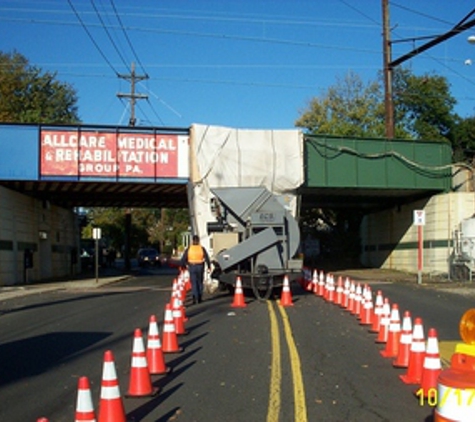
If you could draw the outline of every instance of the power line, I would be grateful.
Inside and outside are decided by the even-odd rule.
[[[128,67],[128,63],[127,63],[112,37],[99,12],[95,5],[94,1],[92,0],[91,0],[91,4],[101,24],[101,25],[108,37],[110,42],[122,61],[125,67]]]
[[[94,45],[105,61],[118,77],[119,74],[118,71],[117,71],[96,42],[92,36],[92,35],[85,25],[83,21],[72,3],[71,0],[67,0],[71,8],[75,14],[81,25]]]
[[[114,11],[116,17],[121,29],[135,58],[135,59],[139,65],[141,67],[144,74],[147,75],[147,73],[144,68],[135,50],[125,29],[119,14],[118,13],[113,0],[110,0],[111,5]]]

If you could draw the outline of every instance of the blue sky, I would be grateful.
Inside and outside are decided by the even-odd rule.
[[[44,0],[40,1],[0,0],[0,51],[5,52],[19,51],[34,65],[46,71],[57,72],[57,79],[69,83],[77,90],[79,113],[83,123],[128,125],[130,113],[127,101],[118,99],[117,92],[130,93],[130,84],[116,75],[130,73],[130,64],[135,61],[137,74],[150,76],[137,85],[136,92],[148,95],[148,100],[139,100],[136,109],[137,125],[177,127],[188,127],[194,123],[229,126],[239,128],[290,129],[311,98],[319,95],[350,71],[357,73],[366,81],[374,80],[382,67],[382,22],[381,0],[194,0]],[[467,43],[467,37],[475,34],[475,27],[406,62],[415,74],[431,73],[446,76],[451,86],[451,92],[458,102],[456,110],[462,117],[475,116],[475,46]],[[389,3],[393,41],[445,33],[475,8],[475,2],[466,0],[400,0]],[[393,43],[393,60],[411,50],[415,43]],[[474,65],[464,64],[472,58]]]

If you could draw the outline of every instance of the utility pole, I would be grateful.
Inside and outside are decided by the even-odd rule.
[[[459,22],[450,30],[443,34],[434,36],[403,39],[392,41],[390,37],[390,25],[388,0],[382,0],[383,30],[383,67],[385,90],[385,117],[386,135],[387,139],[393,139],[395,130],[393,93],[392,86],[393,69],[397,66],[425,51],[461,33],[466,30],[475,26],[475,19],[468,20],[475,12],[475,8],[471,11]],[[392,61],[391,45],[396,42],[412,42],[423,39],[429,39],[431,40],[396,59]]]
[[[130,115],[129,126],[135,126],[136,121],[135,112],[135,108],[136,100],[141,99],[147,99],[149,95],[143,94],[138,94],[135,92],[136,82],[148,79],[148,75],[136,75],[135,70],[135,63],[132,63],[131,68],[131,74],[119,74],[118,76],[123,79],[130,80],[131,86],[131,93],[119,93],[116,95],[120,98],[130,98]]]
[[[389,13],[388,0],[382,0],[383,26],[383,69],[384,77],[385,99],[385,117],[386,139],[394,139],[394,108],[392,88],[392,74],[393,68],[391,65],[391,46],[389,22]]]

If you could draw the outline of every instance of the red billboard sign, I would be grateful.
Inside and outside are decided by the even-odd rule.
[[[188,177],[187,171],[188,155],[188,142],[186,137],[172,134],[124,133],[87,131],[63,131],[41,130],[41,176],[116,177],[149,178],[167,178]]]

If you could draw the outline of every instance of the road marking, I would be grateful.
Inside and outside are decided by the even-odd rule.
[[[284,325],[284,329],[289,351],[293,380],[294,393],[295,421],[300,422],[307,422],[307,414],[305,392],[302,375],[300,359],[296,345],[293,336],[287,314],[283,306],[277,305],[281,314]]]
[[[272,350],[272,360],[269,402],[267,418],[267,422],[275,422],[279,420],[280,409],[281,405],[281,355],[280,338],[278,322],[275,310],[271,301],[267,301],[268,309],[270,318]],[[277,305],[283,322],[283,327],[289,353],[292,375],[294,398],[294,410],[296,422],[307,422],[307,414],[305,393],[300,360],[296,345],[294,340],[290,323],[287,314],[282,306]]]
[[[280,338],[278,324],[276,315],[272,307],[271,301],[267,301],[270,319],[272,348],[271,352],[272,356],[271,368],[270,389],[269,401],[267,417],[267,422],[275,422],[279,420],[281,400],[281,392],[280,388],[281,382],[281,363]]]

